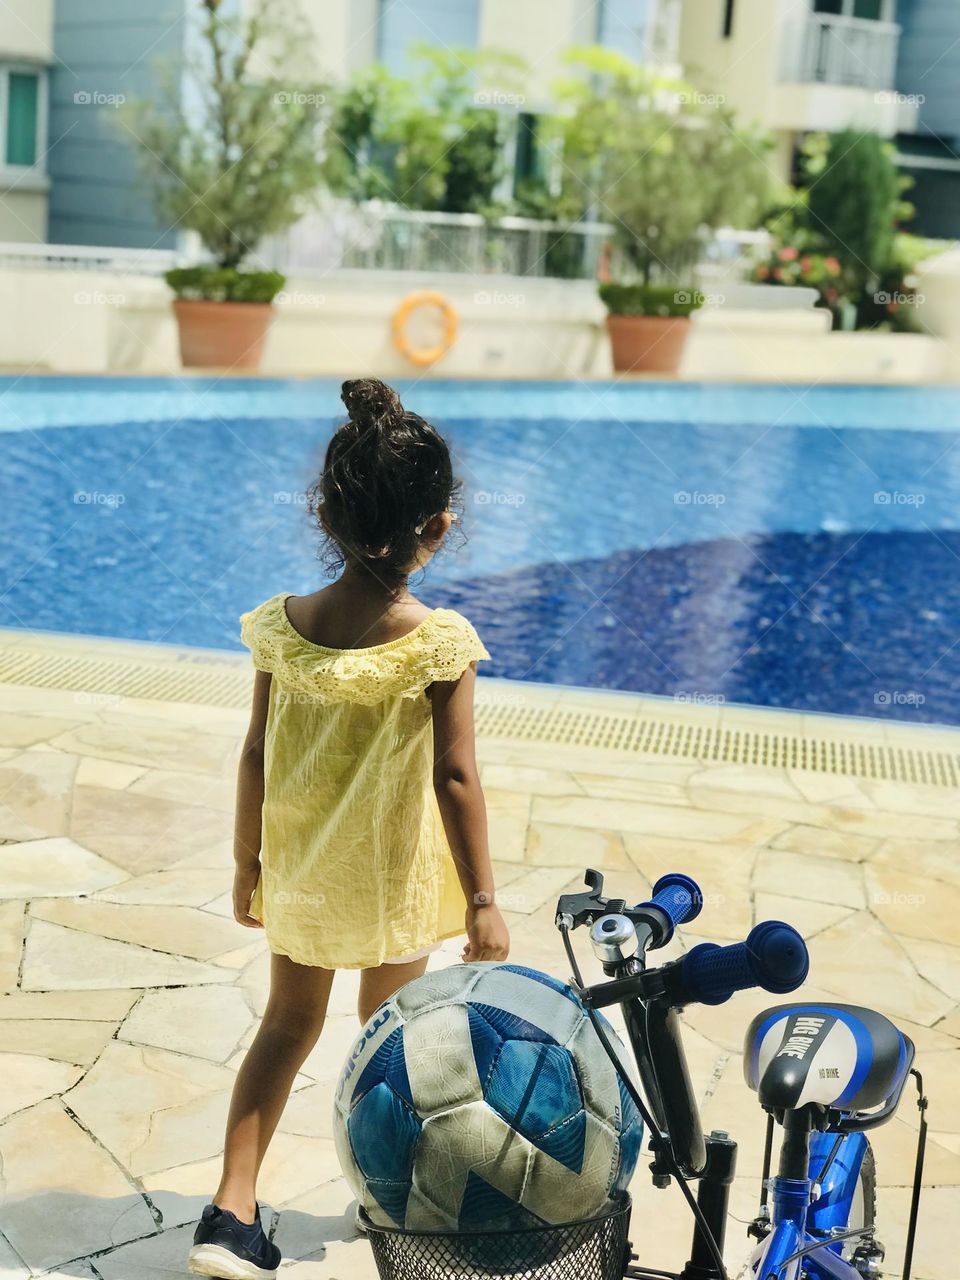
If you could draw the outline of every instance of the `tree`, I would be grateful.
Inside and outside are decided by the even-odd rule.
[[[221,0],[197,0],[198,40],[181,79],[172,68],[166,68],[166,87],[158,102],[133,102],[121,120],[140,143],[142,160],[153,185],[158,212],[173,225],[196,231],[220,268],[236,268],[261,238],[295,222],[324,177],[323,131],[326,97],[323,86],[306,74],[299,76],[310,41],[295,0],[257,0],[246,18],[220,16]]]
[[[848,130],[830,135],[825,145],[809,150],[805,166],[807,226],[819,236],[826,250],[840,259],[854,288],[872,291],[893,264],[898,221],[911,215],[913,209],[902,201],[902,195],[912,182],[897,172],[893,147],[875,134]]]
[[[766,160],[771,141],[736,126],[732,112],[720,99],[701,93],[685,82],[668,78],[606,49],[590,48],[571,51],[567,58],[581,74],[558,85],[555,91],[567,110],[553,121],[556,152],[562,163],[564,192],[579,198],[583,211],[613,222],[625,254],[645,283],[657,278],[677,279],[695,268],[705,233],[718,226],[754,227],[769,203],[771,182]]]

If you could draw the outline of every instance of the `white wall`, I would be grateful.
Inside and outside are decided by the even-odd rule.
[[[5,0],[0,6],[0,60],[9,61],[20,58],[47,63],[53,62],[52,38],[53,34],[53,10],[54,0]]]
[[[291,280],[276,310],[262,370],[263,374],[334,375],[366,370],[389,378],[403,375],[567,379],[609,377],[610,358],[602,308],[592,283],[456,276],[428,278],[392,273],[341,272],[319,280]],[[0,337],[0,369],[83,373],[167,373],[179,371],[176,334],[167,287],[158,279],[83,271],[0,270],[0,314],[17,317]],[[925,335],[833,334],[825,331],[825,313],[808,311],[752,311],[724,307],[697,315],[680,374],[692,380],[769,380],[781,382],[922,382],[960,378],[960,362],[949,360],[949,342]],[[399,300],[426,283],[444,293],[460,312],[460,334],[450,354],[430,370],[418,371],[393,348],[389,323]],[[425,315],[414,339],[430,345],[437,337]],[[941,311],[954,318],[958,313],[945,286]]]

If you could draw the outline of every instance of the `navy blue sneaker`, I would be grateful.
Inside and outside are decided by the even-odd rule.
[[[194,1243],[188,1255],[188,1270],[191,1274],[228,1280],[274,1280],[281,1258],[280,1249],[268,1240],[263,1230],[258,1205],[254,1223],[243,1223],[231,1212],[209,1202],[204,1209],[194,1235]]]

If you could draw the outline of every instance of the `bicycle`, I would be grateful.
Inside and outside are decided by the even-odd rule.
[[[756,925],[745,942],[722,947],[706,943],[657,968],[647,967],[646,954],[668,944],[677,927],[698,917],[703,898],[694,880],[678,874],[660,878],[649,901],[629,908],[624,900],[603,897],[603,875],[589,869],[584,878],[589,891],[560,897],[556,916],[577,991],[602,1043],[646,1122],[654,1158],[650,1168],[655,1187],[677,1180],[696,1221],[689,1260],[679,1274],[641,1266],[628,1241],[622,1274],[630,1280],[729,1280],[723,1259],[729,1192],[736,1165],[736,1143],[721,1131],[704,1136],[682,1046],[679,1011],[690,1003],[721,1004],[737,991],[757,986],[780,995],[797,989],[806,978],[810,961],[802,937],[788,925],[772,921]],[[920,1120],[913,1192],[902,1278],[909,1280],[916,1230],[927,1123],[927,1104],[910,1039],[881,1014],[854,1005],[801,1003],[769,1008],[752,1020],[745,1039],[745,1076],[768,1117],[759,1212],[747,1232],[757,1243],[741,1274],[755,1280],[879,1280],[885,1250],[875,1234],[875,1163],[866,1132],[894,1116],[910,1074],[916,1079]],[[643,1096],[623,1071],[597,1010],[619,1004],[636,1062]],[[570,937],[580,926],[589,926],[594,952],[601,961],[607,981],[585,986]],[[775,1122],[783,1128],[778,1172],[769,1180]]]

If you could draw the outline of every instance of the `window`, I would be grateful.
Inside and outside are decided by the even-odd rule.
[[[45,105],[46,78],[44,72],[24,67],[0,67],[0,167],[13,168],[29,168],[42,165],[41,142]]]

